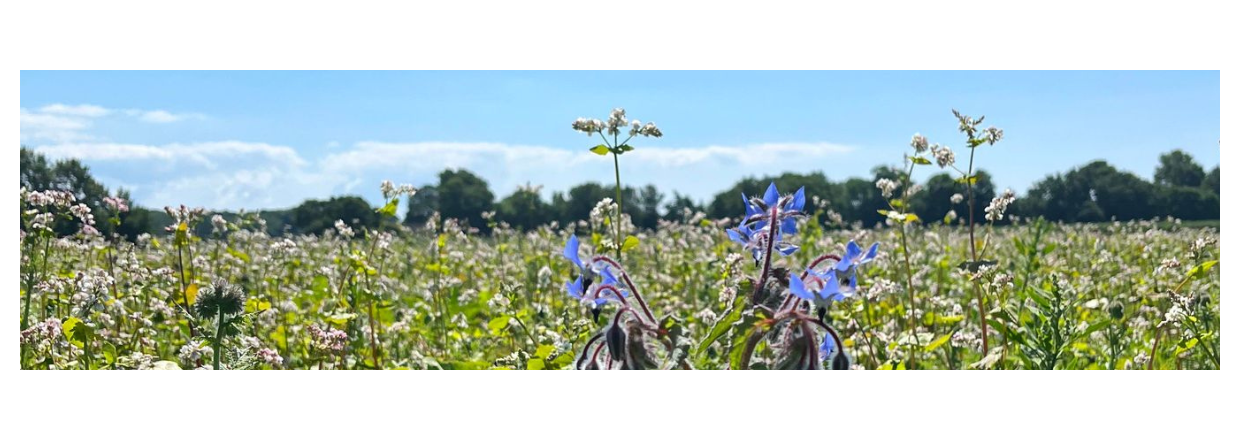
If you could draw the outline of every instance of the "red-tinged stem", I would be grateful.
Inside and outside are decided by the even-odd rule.
[[[758,296],[767,280],[770,272],[773,249],[776,233],[778,226],[778,203],[770,207],[771,211],[768,221],[766,234],[767,240],[766,253],[765,251],[763,269],[761,275],[754,287],[754,291],[751,297],[751,303],[756,305],[758,302]]]
[[[603,333],[599,333],[592,336],[583,347],[583,353],[588,352],[591,346],[603,336]],[[585,359],[585,356],[583,354],[582,358],[577,361],[575,365],[578,369],[582,369],[582,363]],[[597,356],[597,349],[596,354]]]
[[[653,315],[644,299],[621,265],[607,256],[601,255],[597,255],[591,259],[591,263],[602,261],[614,267],[619,273],[622,280],[638,302],[646,316],[653,323],[659,322]]]

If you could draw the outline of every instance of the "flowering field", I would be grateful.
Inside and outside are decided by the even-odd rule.
[[[619,214],[621,200],[601,199],[589,220],[519,232],[494,221],[487,235],[434,215],[421,229],[355,229],[342,221],[325,234],[271,237],[256,216],[229,222],[198,209],[168,208],[172,221],[164,234],[127,241],[97,233],[96,222],[114,221],[128,208],[122,199],[109,199],[105,209],[93,211],[63,191],[22,192],[21,363],[29,369],[1219,369],[1219,230],[1152,221],[1064,224],[1026,219],[998,227],[1013,194],[975,202],[970,189],[952,202],[988,204],[986,218],[925,221],[906,208],[912,170],[920,166],[957,170],[964,185],[973,184],[974,161],[957,165],[954,152],[915,135],[907,155],[904,179],[877,182],[889,205],[886,227],[866,228],[841,223],[824,209],[805,214],[816,195],[772,184],[763,195],[742,195],[745,210],[732,219],[712,220],[692,211],[653,230],[640,230]],[[608,140],[590,150],[613,158],[618,189],[622,154],[633,149],[617,135],[662,136],[658,127],[628,121],[620,109],[606,121],[578,119],[573,128]],[[1003,130],[977,128],[981,121],[957,114],[970,151],[1000,141]],[[394,216],[401,197],[417,190],[384,182],[381,214]],[[61,237],[52,230],[53,222],[74,222],[80,232]],[[193,233],[201,222],[214,223],[210,237]]]

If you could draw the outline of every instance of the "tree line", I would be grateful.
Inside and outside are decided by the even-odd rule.
[[[1220,211],[1220,167],[1207,171],[1186,152],[1178,150],[1161,155],[1152,182],[1099,160],[1039,180],[1009,208],[1010,215],[1067,222],[1095,222],[1172,216],[1187,220],[1218,220]],[[888,207],[874,183],[883,178],[896,180],[896,171],[882,166],[872,169],[869,178],[854,177],[834,182],[821,172],[744,178],[703,204],[675,191],[670,196],[653,185],[622,188],[623,209],[637,228],[656,229],[660,220],[681,221],[684,210],[704,213],[710,218],[733,218],[744,212],[740,193],[758,197],[772,180],[781,188],[804,187],[814,201],[805,207],[811,216],[825,210],[834,214],[819,217],[870,226],[885,220],[877,211]],[[423,187],[405,201],[408,208],[402,223],[413,228],[424,225],[436,211],[444,218],[456,218],[484,232],[500,222],[525,231],[554,221],[563,224],[588,218],[591,210],[604,198],[614,197],[616,187],[593,182],[582,183],[564,192],[553,192],[546,201],[538,187],[524,186],[498,201],[486,180],[466,170],[443,170],[434,184]],[[308,200],[291,209],[253,212],[248,219],[261,218],[272,235],[318,233],[331,228],[338,218],[357,227],[396,228],[394,221],[385,221],[365,199],[357,196],[338,196],[323,200]],[[120,188],[113,194],[91,176],[87,167],[75,158],[50,162],[38,152],[21,148],[21,186],[34,190],[58,189],[72,191],[80,201],[101,210],[104,198],[111,194],[129,201],[129,193]],[[958,219],[968,219],[969,204],[953,200],[953,195],[965,193],[963,185],[946,173],[932,175],[910,199],[910,209],[926,222],[950,220],[951,212]],[[131,239],[144,232],[155,234],[172,221],[165,212],[134,205],[130,199],[131,210],[123,215],[120,225],[102,224],[101,232],[120,234]],[[989,173],[979,171],[972,216],[982,222],[984,209],[997,193]],[[205,236],[211,234],[210,222],[202,222],[198,232]],[[220,212],[227,221],[238,221],[238,213]],[[483,218],[486,212],[494,213],[494,218]],[[65,235],[74,231],[57,229]]]

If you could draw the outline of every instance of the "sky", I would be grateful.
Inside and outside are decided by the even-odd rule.
[[[1218,71],[1162,72],[873,72],[608,72],[22,71],[21,78],[20,143],[53,158],[80,158],[108,188],[128,188],[138,204],[154,208],[183,204],[221,210],[287,208],[309,199],[356,193],[378,204],[380,181],[429,185],[444,168],[464,168],[483,176],[499,199],[525,184],[541,186],[543,198],[583,182],[613,182],[612,160],[586,151],[600,140],[569,128],[576,117],[606,119],[612,107],[625,107],[629,118],[657,124],[665,136],[632,141],[635,150],[620,157],[624,185],[654,184],[667,194],[677,192],[707,202],[743,177],[819,171],[833,181],[869,176],[875,166],[900,164],[914,132],[956,150],[958,161],[968,159],[952,108],[1005,130],[1002,142],[977,150],[976,164],[994,175],[996,186],[1023,192],[1042,177],[1099,159],[1146,178],[1152,178],[1160,153],[1182,148],[1208,170],[1220,162],[1220,76]],[[919,167],[913,178],[919,180],[939,171],[936,167]]]

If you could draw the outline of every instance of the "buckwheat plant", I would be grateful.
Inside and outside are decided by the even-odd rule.
[[[879,179],[876,183],[888,205],[889,209],[877,211],[887,217],[889,223],[897,226],[901,242],[900,251],[902,256],[908,302],[906,306],[907,321],[905,327],[916,348],[909,351],[909,368],[916,368],[916,355],[921,345],[918,335],[918,329],[916,295],[912,280],[912,267],[909,254],[908,231],[910,224],[921,221],[917,215],[908,211],[910,200],[918,188],[912,181],[912,173],[917,165],[932,165],[928,156],[932,153],[937,155],[940,148],[936,145],[932,148],[927,139],[919,133],[913,136],[910,145],[913,150],[912,154],[905,153],[904,160],[906,167],[900,175],[900,182],[895,182],[885,178]],[[896,189],[902,189],[897,197]]]
[[[613,222],[614,230],[616,259],[622,262],[622,249],[635,247],[638,243],[636,236],[628,236],[621,242],[622,191],[618,156],[635,149],[627,143],[636,136],[662,138],[662,131],[652,122],[648,122],[643,125],[639,120],[628,121],[624,108],[614,108],[606,121],[595,119],[579,118],[572,123],[572,128],[591,136],[595,133],[599,133],[603,143],[588,149],[593,153],[604,156],[610,153],[613,158],[617,209]],[[627,130],[627,137],[623,140],[618,139],[622,133]]]
[[[959,122],[958,130],[967,136],[966,145],[970,150],[968,168],[963,170],[956,166],[955,154],[949,147],[936,144],[929,147],[939,168],[951,168],[961,175],[956,181],[966,185],[966,198],[968,205],[968,220],[970,260],[960,266],[972,272],[977,272],[981,266],[996,264],[982,261],[985,251],[979,252],[975,234],[975,198],[972,187],[978,182],[975,172],[975,160],[977,149],[985,145],[993,145],[1002,139],[1004,134],[1003,130],[993,126],[983,129],[979,128],[985,117],[973,118],[953,109],[953,114]],[[979,321],[981,326],[982,349],[983,355],[988,355],[989,349],[986,297],[982,283],[972,282],[978,306]],[[1004,194],[1001,201],[998,197],[986,211],[988,220],[992,222],[1002,218],[1003,212],[1014,198],[1010,190]]]

